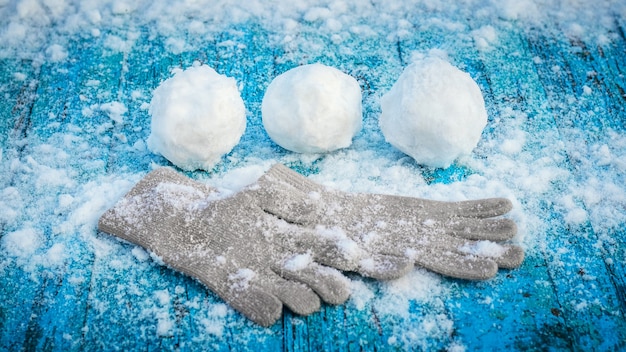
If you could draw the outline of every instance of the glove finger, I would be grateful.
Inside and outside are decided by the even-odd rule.
[[[153,195],[159,195],[169,200],[176,198],[180,199],[183,197],[187,201],[203,199],[207,197],[216,190],[209,186],[183,175],[168,167],[161,167],[154,170],[149,173],[129,191],[126,197],[130,197],[145,193],[149,190],[153,190]]]
[[[464,218],[451,221],[444,225],[447,234],[460,238],[472,240],[479,240],[502,241],[508,240],[514,237],[517,233],[517,226],[515,222],[509,219],[481,219]]]
[[[468,255],[490,259],[496,262],[499,268],[512,269],[519,267],[524,259],[524,251],[522,247],[515,245],[502,244],[486,240],[474,241],[445,235],[431,238],[428,243],[422,243],[433,251],[448,251],[455,252],[461,255]]]
[[[232,307],[251,320],[260,325],[267,327],[273,324],[281,317],[283,304],[280,299],[269,290],[259,287],[250,282],[236,279],[239,273],[233,274],[229,274],[225,271],[215,271],[205,267],[193,266],[188,266],[184,272],[196,278],[225,301]]]
[[[342,304],[349,298],[350,292],[350,280],[337,270],[329,267],[323,266],[313,262],[309,262],[301,267],[291,267],[288,265],[283,265],[280,269],[280,275],[289,280],[293,280],[302,283],[311,288],[320,296],[323,301],[332,304]]]
[[[263,289],[253,287],[249,287],[248,289],[239,291],[235,293],[232,292],[226,293],[215,292],[231,306],[245,316],[254,322],[262,326],[267,327],[272,325],[281,317],[283,304],[279,298]]]
[[[254,186],[250,187],[249,192],[254,193],[254,197],[259,201],[259,205],[268,213],[272,214],[290,223],[305,224],[310,224],[315,222],[315,205],[310,202],[308,193],[295,187],[289,183],[277,178],[274,178],[266,174],[261,177]]]
[[[306,249],[311,254],[314,261],[333,268],[345,271],[356,271],[359,261],[363,255],[363,251],[357,243],[349,238],[340,228],[326,228],[319,225],[315,230],[296,226],[289,227],[278,227],[274,229],[274,234],[280,238],[279,243],[287,253],[296,253]]]
[[[277,297],[281,301],[291,310],[295,313],[304,316],[315,312],[319,310],[321,305],[318,295],[309,288],[301,283],[284,279],[269,269],[264,275],[264,278],[258,283],[263,289]]]
[[[486,280],[495,276],[498,270],[498,264],[493,260],[488,258],[457,253],[453,251],[441,250],[430,250],[428,251],[422,250],[415,253],[415,263],[420,266],[440,274],[456,278],[470,280]]]
[[[290,249],[295,252],[307,247],[312,253],[314,261],[326,266],[345,271],[355,271],[364,276],[382,280],[386,280],[398,278],[406,274],[413,268],[414,264],[412,260],[406,257],[403,253],[382,253],[376,250],[376,254],[367,253],[354,241],[348,238],[340,229],[322,229],[318,228],[316,232],[303,229],[296,235],[291,236],[292,240],[297,238],[297,243],[291,245]]]
[[[494,258],[494,259],[500,268],[509,269],[514,269],[519,267],[523,261],[525,256],[524,251],[521,247],[514,245],[509,246],[502,246],[505,248],[505,252],[500,256]]]
[[[490,198],[485,199],[455,202],[450,203],[448,209],[451,214],[464,217],[486,218],[499,216],[508,213],[513,207],[512,202],[505,198]]]
[[[411,259],[404,256],[383,254],[378,254],[374,255],[371,255],[367,258],[360,261],[357,272],[365,277],[369,277],[380,280],[387,280],[396,279],[408,273],[414,266],[414,260]]]
[[[390,207],[404,210],[417,214],[427,214],[433,218],[451,218],[458,217],[481,218],[486,218],[499,216],[507,213],[512,209],[512,205],[511,201],[505,198],[490,198],[486,199],[452,202],[430,200],[412,197],[389,195],[378,195],[380,194],[368,195],[363,194],[355,196],[362,202],[367,202],[371,204],[383,204]],[[355,197],[353,194],[349,196]]]

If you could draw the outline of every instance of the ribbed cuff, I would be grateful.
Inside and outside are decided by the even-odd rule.
[[[186,201],[184,192],[192,192],[193,196],[200,197],[204,194],[209,194],[212,190],[203,184],[190,179],[169,168],[159,168],[149,173],[142,179],[121,199],[101,216],[98,222],[98,229],[102,231],[139,245],[154,251],[153,244],[163,240],[161,237],[166,235],[163,231],[173,224],[171,219],[184,218],[189,215],[183,205]],[[173,185],[171,194],[165,193],[160,189],[161,185]]]

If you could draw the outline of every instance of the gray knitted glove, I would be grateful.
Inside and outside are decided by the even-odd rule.
[[[361,252],[351,243],[331,237],[321,237],[313,231],[289,223],[269,214],[258,205],[257,193],[245,191],[221,200],[217,192],[170,169],[162,168],[149,173],[122,199],[101,217],[98,225],[99,229],[141,246],[154,253],[168,266],[196,278],[241,313],[260,325],[269,326],[281,316],[283,303],[296,313],[306,315],[320,309],[320,299],[333,304],[343,303],[349,297],[349,280],[333,267],[345,270],[356,270]],[[281,204],[268,199],[267,203],[276,211],[288,212]],[[290,197],[286,192],[282,192],[285,201]]]
[[[517,268],[524,259],[523,249],[519,246],[497,243],[509,240],[517,233],[516,225],[511,219],[493,218],[506,213],[513,207],[508,199],[498,198],[459,202],[441,202],[408,197],[374,194],[353,194],[329,189],[315,183],[282,165],[277,164],[259,179],[260,191],[267,190],[268,194],[280,194],[281,190],[293,198],[296,191],[300,192],[300,208],[308,210],[295,213],[277,209],[273,213],[279,217],[290,218],[291,222],[316,228],[318,232],[324,231],[341,233],[356,242],[359,247],[367,252],[360,263],[360,268],[366,268],[371,272],[382,273],[375,268],[386,264],[375,259],[385,255],[396,258],[403,257],[418,265],[438,273],[457,278],[473,280],[484,280],[495,276],[499,268]],[[401,273],[399,265],[393,272],[396,276]],[[373,276],[361,270],[356,270],[367,276]]]

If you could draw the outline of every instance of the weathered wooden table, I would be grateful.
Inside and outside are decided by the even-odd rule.
[[[581,19],[578,27],[547,19],[535,24],[517,19],[417,4],[395,10],[379,5],[318,8],[317,12],[303,8],[284,22],[252,16],[236,19],[211,17],[205,12],[170,18],[143,16],[141,7],[119,12],[100,8],[100,21],[87,29],[56,20],[28,30],[46,34],[35,42],[6,39],[20,19],[12,1],[0,10],[12,15],[0,22],[4,46],[0,70],[0,350],[402,350],[542,350],[626,351],[626,76],[626,22],[620,7],[606,26]],[[322,182],[349,191],[384,192],[446,199],[503,195],[515,201],[513,216],[520,224],[520,241],[527,249],[527,258],[520,270],[502,271],[492,281],[476,283],[451,280],[417,270],[400,282],[379,283],[354,276],[355,297],[342,306],[328,306],[306,318],[285,312],[283,320],[268,329],[253,325],[194,280],[157,264],[145,252],[96,231],[96,218],[152,167],[169,163],[146,150],[145,141],[151,130],[147,108],[152,92],[176,67],[189,68],[196,61],[236,79],[249,112],[247,130],[238,146],[212,171],[188,174],[196,178],[227,186],[229,172],[280,161]],[[491,119],[474,154],[445,170],[421,167],[386,143],[378,127],[379,96],[388,90],[412,57],[434,50],[473,76],[482,89]],[[350,148],[326,155],[307,156],[290,153],[273,144],[261,125],[260,104],[265,88],[275,76],[297,65],[316,61],[336,67],[358,79],[364,93],[364,127]]]

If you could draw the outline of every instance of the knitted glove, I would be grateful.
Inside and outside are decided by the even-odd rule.
[[[301,199],[299,208],[308,210],[295,213],[276,208],[273,213],[292,222],[316,228],[319,233],[325,231],[343,234],[357,243],[359,247],[367,252],[362,258],[359,266],[368,270],[356,270],[367,277],[373,273],[379,274],[377,278],[384,279],[384,271],[376,268],[387,264],[376,259],[386,255],[393,258],[403,257],[418,265],[438,273],[457,278],[472,280],[484,280],[495,276],[499,268],[517,268],[523,260],[525,251],[519,246],[497,243],[509,240],[517,233],[516,225],[511,219],[493,218],[511,211],[512,205],[509,200],[498,198],[458,202],[441,202],[408,197],[374,194],[353,194],[330,189],[315,183],[282,165],[276,164],[258,180],[259,191],[274,194],[287,193],[293,198],[298,191]],[[402,274],[399,266],[392,272],[396,277]]]
[[[170,169],[162,168],[149,173],[122,199],[99,218],[99,229],[145,248],[160,257],[163,263],[174,269],[196,278],[241,313],[260,325],[269,326],[281,316],[283,303],[297,314],[307,315],[320,309],[320,299],[332,304],[341,304],[349,297],[349,280],[333,267],[345,270],[355,270],[361,252],[348,241],[337,241],[333,238],[322,238],[313,231],[289,223],[269,214],[259,206],[259,200],[252,197],[255,192],[241,192],[229,198],[220,199],[217,192]],[[289,210],[277,203],[273,205],[273,209]],[[267,204],[274,204],[270,198]],[[292,208],[292,212],[300,211]]]

